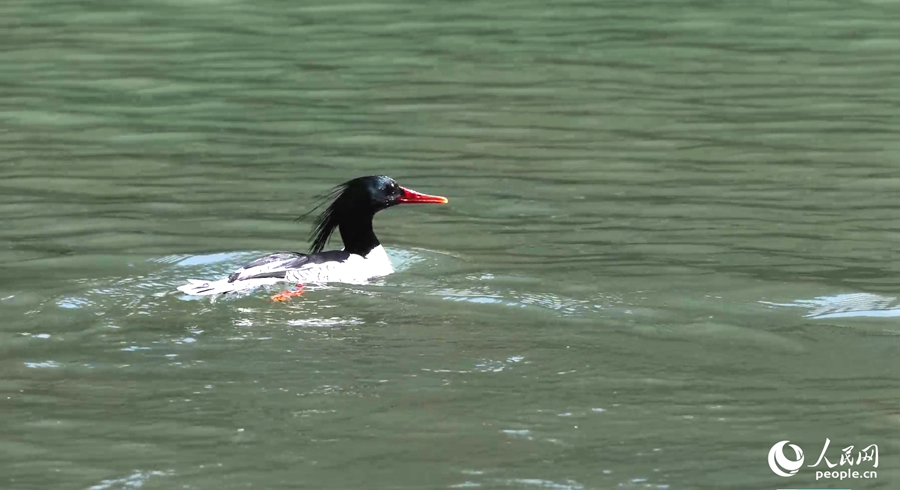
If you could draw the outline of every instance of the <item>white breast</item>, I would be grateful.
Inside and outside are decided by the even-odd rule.
[[[318,264],[312,264],[286,272],[285,280],[301,284],[334,282],[356,284],[365,283],[369,278],[384,276],[392,273],[393,269],[388,256],[382,246],[379,245],[371,251],[365,257],[353,254],[346,260],[342,262],[329,262]]]

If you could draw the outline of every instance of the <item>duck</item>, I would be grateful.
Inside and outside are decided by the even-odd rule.
[[[447,197],[425,194],[401,186],[393,179],[384,175],[372,175],[354,178],[335,187],[325,196],[322,202],[297,220],[301,219],[326,206],[316,218],[309,239],[311,243],[308,253],[292,252],[276,252],[256,259],[223,278],[211,281],[190,279],[176,290],[191,296],[208,296],[232,293],[284,282],[294,283],[299,288],[271,297],[278,302],[303,293],[303,285],[333,283],[364,284],[370,279],[390,275],[394,271],[387,254],[373,230],[373,217],[380,211],[402,204],[448,204]],[[340,235],[344,246],[338,250],[323,250],[336,230]]]

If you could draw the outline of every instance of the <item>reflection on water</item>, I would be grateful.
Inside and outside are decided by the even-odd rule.
[[[805,300],[800,299],[787,303],[777,303],[765,301],[760,302],[765,305],[785,307],[795,307],[807,310],[805,317],[817,319],[867,317],[893,317],[900,316],[900,304],[897,297],[865,293],[851,293],[829,296],[822,296]]]
[[[528,488],[558,490],[582,490],[587,487],[572,479],[557,481],[538,479],[519,478],[507,479],[498,478],[487,475],[482,471],[470,470],[462,472],[466,475],[467,480],[461,483],[450,485],[450,488]],[[665,490],[671,488],[669,484],[660,482],[658,477],[637,477],[616,482],[614,478],[610,478],[610,488],[656,489]],[[504,433],[511,434],[521,437],[527,435],[528,431],[504,431]],[[656,467],[653,471],[658,473],[660,469]],[[604,471],[603,474],[611,474],[611,471]],[[523,439],[532,440],[531,436]]]
[[[29,368],[57,368],[60,366],[57,362],[50,360],[51,361],[35,362],[25,362],[24,365]]]

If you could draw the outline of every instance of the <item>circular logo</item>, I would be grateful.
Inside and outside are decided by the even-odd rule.
[[[804,461],[804,455],[802,449],[796,445],[790,444],[788,440],[784,440],[777,443],[771,448],[768,454],[768,463],[772,471],[777,475],[783,477],[790,477],[797,473]],[[792,448],[795,454],[795,460],[788,459],[784,452],[785,444]]]

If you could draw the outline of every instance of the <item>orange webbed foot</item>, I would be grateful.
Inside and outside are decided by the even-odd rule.
[[[297,289],[291,290],[286,290],[271,297],[271,300],[277,302],[289,301],[291,297],[299,296],[304,294],[303,285],[298,283]]]

